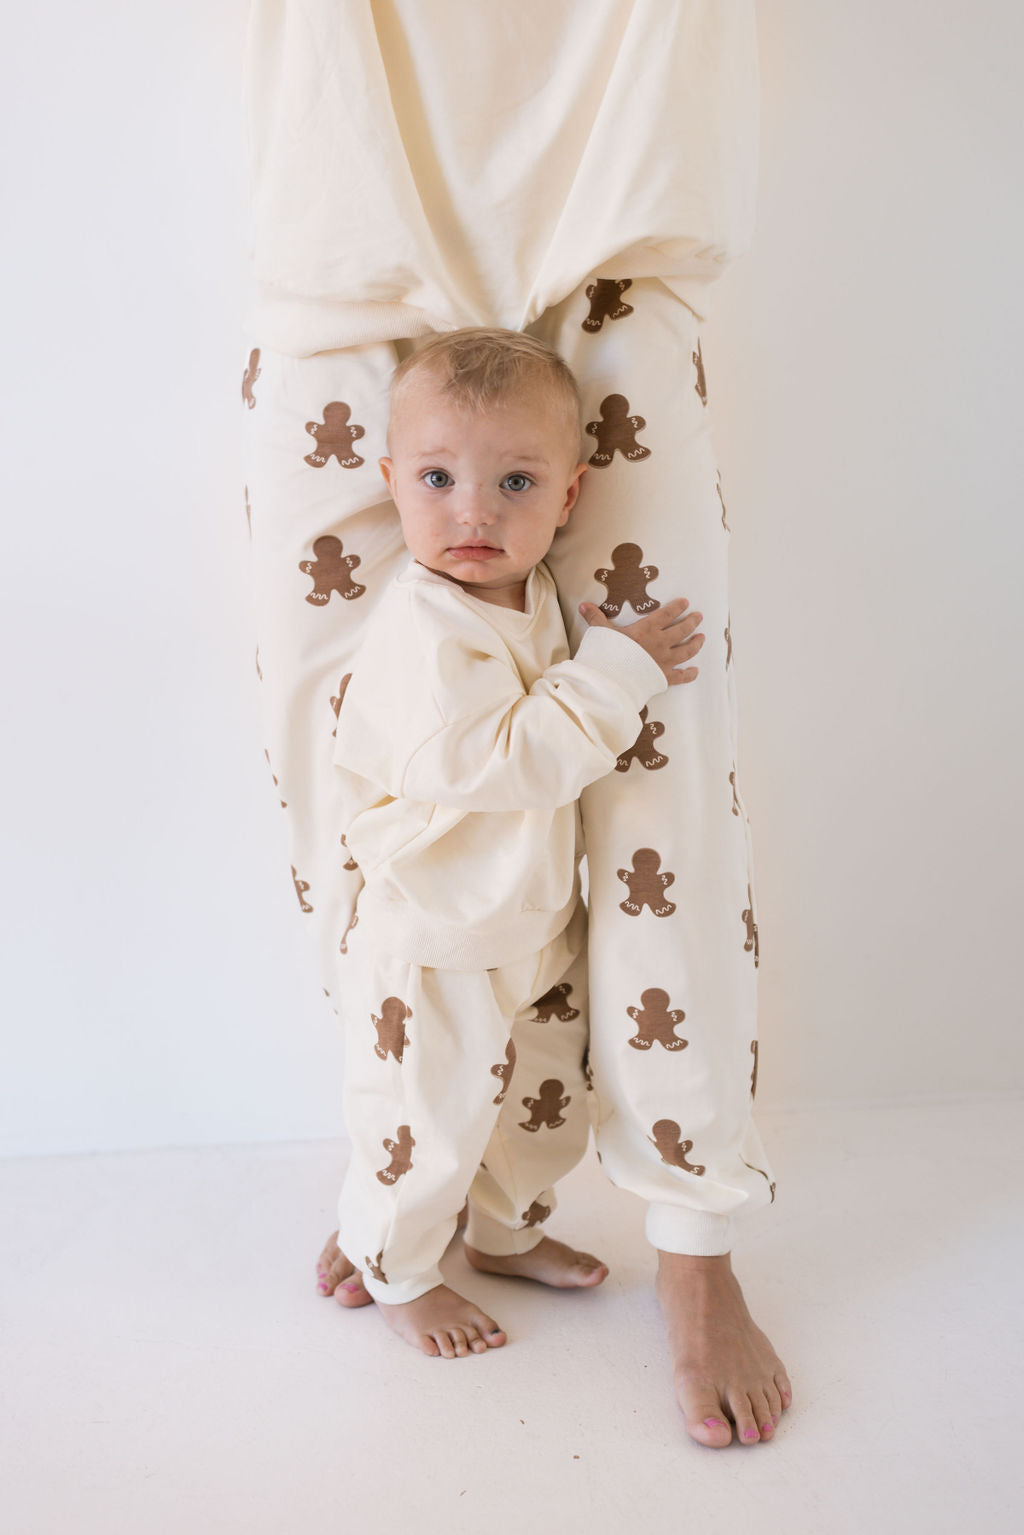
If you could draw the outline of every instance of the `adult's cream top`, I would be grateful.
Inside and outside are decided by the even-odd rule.
[[[357,908],[361,932],[387,951],[415,964],[450,969],[483,969],[517,961],[538,950],[565,927],[579,894],[578,863],[582,850],[578,797],[584,787],[607,773],[640,733],[640,708],[668,686],[661,668],[638,643],[612,628],[590,627],[572,660],[552,576],[543,562],[528,575],[524,613],[490,604],[413,560],[384,591],[367,625],[339,711],[334,761],[343,774],[341,815],[347,844],[365,877]]]
[[[709,283],[750,243],[754,219],[759,93],[754,0],[341,0],[252,0],[247,65],[251,158],[253,291],[248,322],[266,345],[298,355],[318,349],[482,324],[524,328],[589,276],[660,278],[703,319]]]

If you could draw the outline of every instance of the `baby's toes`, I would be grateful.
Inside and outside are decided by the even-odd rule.
[[[754,1410],[746,1393],[730,1394],[729,1400],[736,1427],[737,1437],[741,1444],[749,1445],[758,1442],[760,1435]]]
[[[335,1287],[333,1292],[336,1302],[347,1309],[358,1308],[372,1303],[372,1298],[364,1286],[361,1273],[353,1270],[349,1264],[349,1275],[343,1278]]]
[[[770,1406],[765,1392],[751,1391],[750,1396],[751,1404],[760,1435],[762,1439],[770,1438],[774,1432],[774,1428]]]
[[[788,1378],[784,1370],[781,1369],[775,1373],[774,1382],[780,1394],[782,1408],[786,1410],[792,1403],[792,1389]]]

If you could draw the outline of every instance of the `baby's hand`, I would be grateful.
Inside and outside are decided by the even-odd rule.
[[[583,601],[578,608],[588,625],[614,627],[641,645],[661,667],[670,685],[692,682],[698,674],[698,667],[689,667],[684,672],[676,669],[696,654],[704,643],[705,636],[694,633],[702,621],[703,615],[699,613],[681,616],[689,604],[687,598],[678,598],[660,607],[650,614],[629,625],[613,625],[596,604]]]

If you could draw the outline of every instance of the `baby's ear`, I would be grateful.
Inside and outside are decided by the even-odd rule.
[[[585,463],[578,463],[572,472],[572,477],[567,487],[565,500],[563,505],[562,514],[558,525],[563,526],[567,522],[572,509],[578,498],[582,476],[587,470],[589,466]]]
[[[394,472],[393,461],[388,457],[383,457],[378,460],[378,464],[384,479],[393,498],[394,498]]]

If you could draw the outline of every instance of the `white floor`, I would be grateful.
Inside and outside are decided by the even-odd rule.
[[[639,1206],[607,1183],[592,1159],[568,1183],[552,1229],[606,1256],[613,1272],[600,1291],[573,1295],[471,1273],[455,1241],[445,1272],[501,1319],[511,1343],[479,1359],[426,1360],[388,1332],[372,1309],[347,1314],[314,1291],[313,1262],[328,1231],[345,1149],[339,1143],[223,1148],[0,1162],[4,1350],[0,1386],[0,1526],[13,1535],[289,1534],[308,1531],[406,1535],[439,1532],[782,1532],[805,1535],[1024,1531],[1022,1351],[1022,1104],[1012,1100],[758,1117],[780,1183],[775,1207],[752,1218],[733,1260],[755,1315],[788,1363],[796,1398],[773,1443],[709,1452],[687,1439],[670,1389]]]

